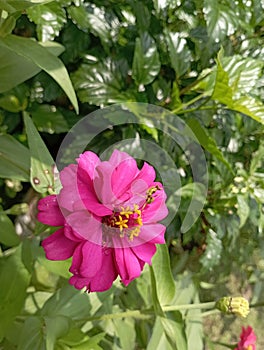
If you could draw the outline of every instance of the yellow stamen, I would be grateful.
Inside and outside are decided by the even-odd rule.
[[[116,221],[115,224],[117,227],[118,225],[121,233],[124,228],[128,228],[127,222],[129,221],[127,219],[123,219],[121,215],[118,216],[119,221]]]

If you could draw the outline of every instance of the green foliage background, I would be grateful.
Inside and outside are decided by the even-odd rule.
[[[219,342],[236,343],[239,337],[240,327],[248,322],[215,315],[220,331],[215,331],[214,322],[208,313],[197,310],[165,312],[168,306],[210,301],[232,292],[244,295],[261,310],[264,300],[264,259],[263,240],[264,218],[263,208],[264,196],[263,142],[264,120],[263,30],[264,26],[264,3],[259,0],[241,0],[232,2],[225,0],[150,0],[144,1],[117,0],[94,0],[22,1],[0,0],[0,172],[1,203],[0,210],[0,348],[25,350],[38,349],[179,349],[221,349]],[[181,203],[177,214],[166,233],[167,246],[161,246],[153,259],[153,269],[146,268],[141,277],[125,288],[117,281],[108,292],[86,295],[68,285],[70,261],[52,262],[45,259],[40,243],[53,230],[36,222],[36,204],[40,196],[45,196],[54,189],[52,169],[58,148],[64,136],[77,121],[92,111],[110,104],[135,101],[157,105],[172,111],[185,121],[195,134],[206,154],[209,178],[208,194],[204,208],[197,222],[184,234],[179,230],[194,192],[197,202],[202,201],[199,189],[192,186],[190,168],[179,150],[174,148],[159,131],[143,124],[131,127],[124,124],[103,134],[90,148],[99,153],[121,138],[147,138],[168,151],[182,173]],[[258,347],[262,345],[258,311],[249,320],[258,333]],[[236,322],[235,334],[229,331]]]

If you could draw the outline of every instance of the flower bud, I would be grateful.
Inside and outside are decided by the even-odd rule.
[[[215,307],[221,311],[222,312],[228,314],[233,314],[242,317],[246,317],[249,313],[249,304],[247,300],[245,298],[241,297],[224,297],[219,299],[216,303]]]

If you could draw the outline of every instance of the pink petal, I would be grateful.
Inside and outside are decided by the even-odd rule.
[[[120,151],[116,149],[115,149],[112,154],[110,158],[109,157],[109,162],[113,167],[114,168],[118,166],[122,161],[130,159],[135,159],[130,156],[130,155],[125,152]]]
[[[139,261],[139,260],[130,248],[118,248],[114,250],[115,255],[115,259],[118,272],[121,277],[121,279],[125,286],[126,286],[134,279],[140,276],[142,270],[142,266]]]
[[[76,232],[66,223],[65,222],[64,229],[64,233],[65,237],[66,237],[71,240],[79,243],[83,241],[83,237],[82,237]]]
[[[111,181],[111,185],[114,193],[117,198],[120,198],[124,193],[130,189],[131,184],[139,171],[138,170],[136,161],[133,158],[129,157],[129,158],[122,161],[114,170],[112,174]]]
[[[102,266],[102,246],[100,245],[94,244],[87,241],[82,247],[82,263],[80,266],[79,272],[82,276],[90,278],[95,276],[101,268]]]
[[[77,289],[82,289],[88,285],[90,280],[86,278],[80,277],[76,275],[75,275],[70,278],[69,283],[75,287]]]
[[[148,185],[148,187],[150,187],[154,181],[156,176],[155,169],[147,163],[145,161],[144,164],[142,168],[136,178],[137,180],[141,179],[145,181]]]
[[[90,278],[86,278],[76,275],[72,276],[69,282],[73,285],[78,289],[82,289],[82,288],[86,287],[89,292],[101,292],[109,289],[112,285],[117,276],[117,272],[113,258],[113,251],[109,249],[105,249],[107,250],[103,250],[102,265],[100,270],[94,277]]]
[[[113,166],[108,162],[105,161],[100,164],[96,169],[95,175],[93,183],[94,185],[94,189],[98,198],[100,202],[107,206],[108,205],[115,202],[117,198],[114,194],[112,190],[111,180],[112,174],[114,170]]]
[[[161,224],[157,223],[155,224],[143,224],[143,226],[141,226],[139,236],[134,238],[130,245],[133,247],[140,246],[145,243],[160,244],[166,243],[165,242],[164,236],[166,229],[166,227]]]
[[[151,260],[156,251],[156,247],[155,244],[147,243],[137,246],[131,248],[137,257],[141,260],[149,264],[151,264]]]
[[[161,220],[165,218],[168,214],[168,210],[165,203],[166,198],[166,194],[163,189],[162,190],[158,190],[154,195],[154,201],[146,206],[144,210],[142,212],[142,219],[144,223],[153,223]],[[162,188],[162,184],[156,183],[154,183],[154,187],[157,184],[161,188]]]
[[[118,275],[113,256],[113,254],[112,250],[108,249],[104,251],[102,264],[102,268],[96,276],[92,279],[91,278],[89,289],[91,292],[96,291],[100,292],[103,291],[108,290],[112,285],[117,276]]]
[[[47,259],[54,260],[64,260],[70,258],[73,254],[76,247],[76,242],[74,242],[65,237],[63,229],[59,229],[59,230],[43,240],[42,245],[45,251]]]
[[[101,245],[102,243],[102,223],[86,210],[82,210],[84,211],[77,211],[70,214],[65,218],[67,223],[78,237],[82,238],[91,242]]]
[[[73,256],[72,264],[69,270],[74,274],[86,278],[90,278],[95,276],[100,269],[102,264],[102,247],[87,241],[87,242],[79,245],[77,249],[75,249]]]
[[[83,171],[82,167],[77,168],[77,165],[71,165],[61,170],[60,176],[63,187],[57,197],[58,199],[58,203],[64,215],[67,215],[68,212],[74,212],[76,209],[81,210],[88,210],[92,212],[97,215],[102,216],[111,214],[111,211],[100,203],[94,191],[92,181],[87,173]]]
[[[64,218],[58,205],[56,195],[51,195],[46,197],[39,200],[38,204],[38,208],[39,212],[37,216],[38,221],[39,221],[47,225],[56,226],[62,226],[64,223]]]
[[[78,164],[78,167],[83,169],[88,175],[92,180],[94,177],[94,172],[97,165],[101,162],[98,156],[94,153],[90,151],[87,151],[82,154],[81,154],[77,160]]]

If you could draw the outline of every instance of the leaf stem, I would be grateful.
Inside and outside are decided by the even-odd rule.
[[[206,94],[208,93],[204,93],[202,94],[201,94],[197,96],[189,101],[183,104],[177,108],[172,111],[172,113],[176,113],[175,114],[179,112],[180,111],[184,112],[184,108],[185,108],[204,98],[209,96]]]

